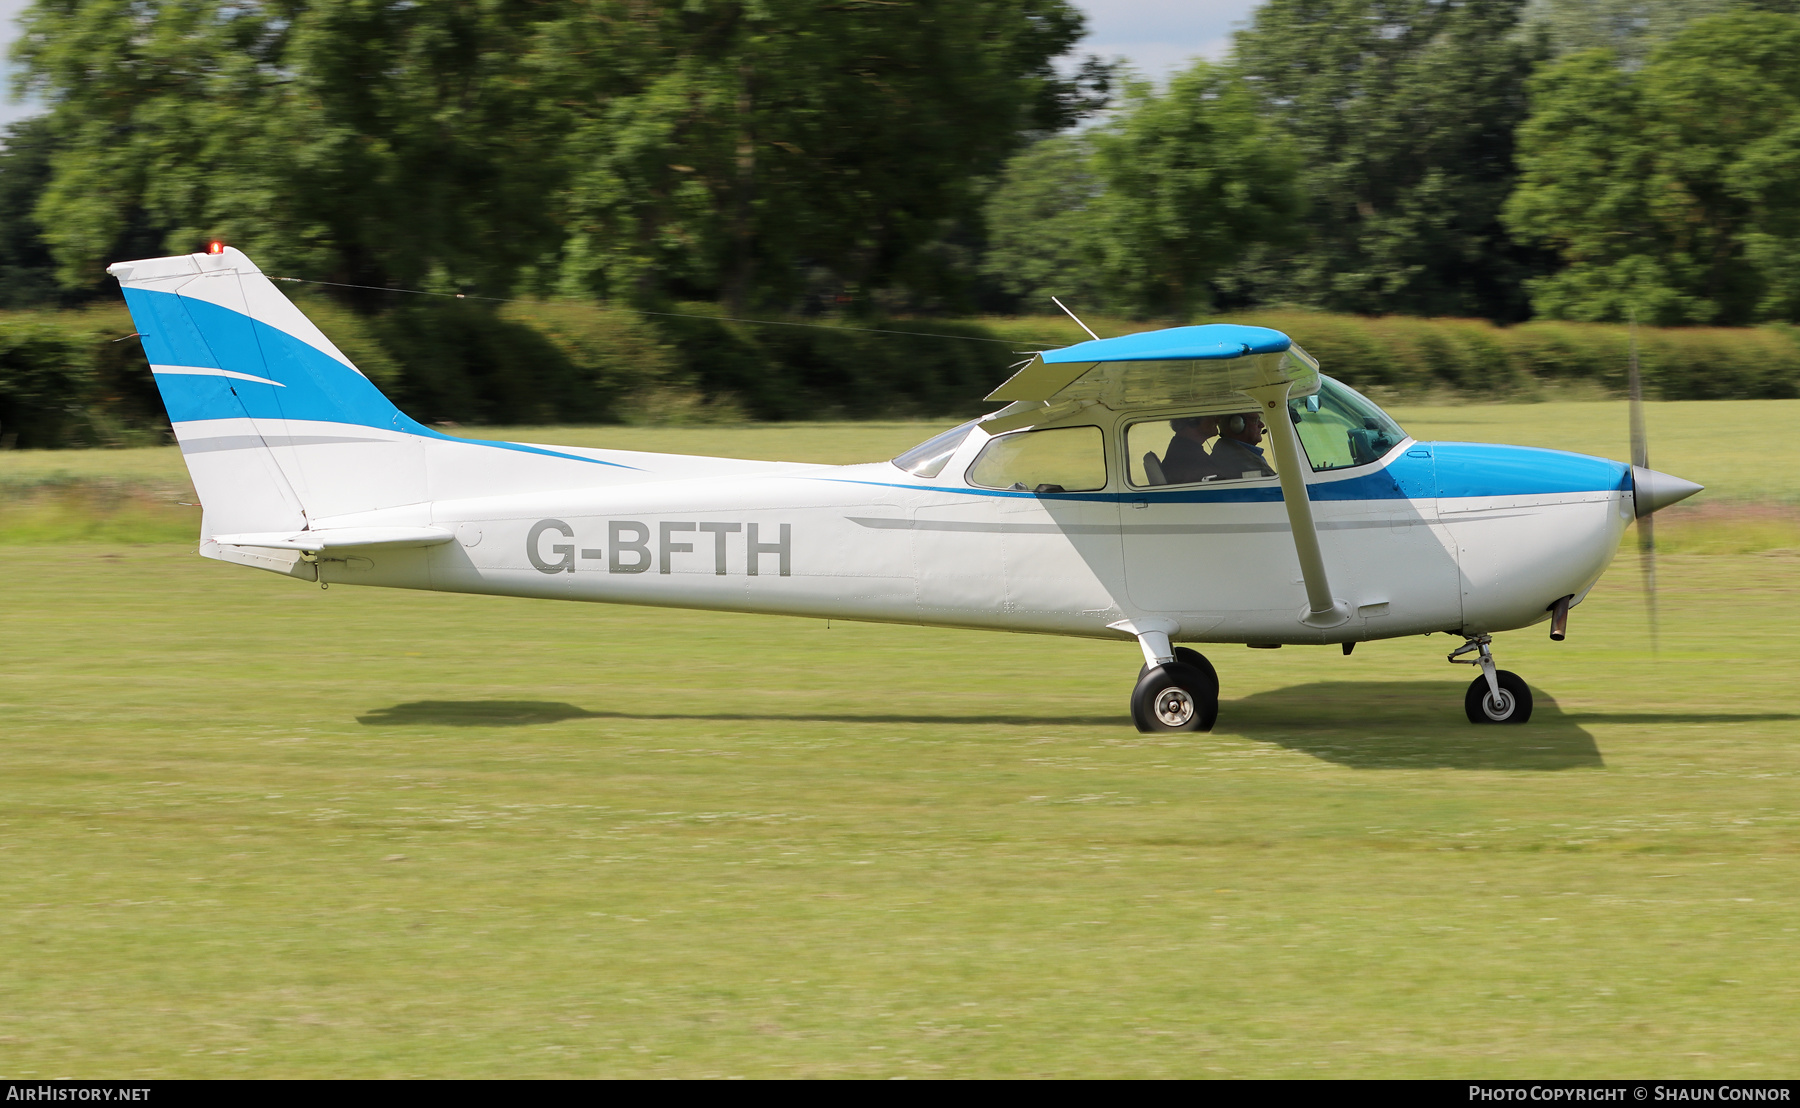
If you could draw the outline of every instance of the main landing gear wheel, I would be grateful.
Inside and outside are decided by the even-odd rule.
[[[1493,696],[1485,675],[1475,677],[1465,695],[1465,711],[1470,722],[1478,724],[1522,724],[1528,721],[1532,713],[1533,701],[1531,691],[1523,679],[1511,671],[1497,670],[1496,677],[1501,690],[1498,702]]]
[[[1147,733],[1209,731],[1216,721],[1218,712],[1218,683],[1209,666],[1203,669],[1183,661],[1179,660],[1144,669],[1131,696],[1131,712],[1138,731]]]

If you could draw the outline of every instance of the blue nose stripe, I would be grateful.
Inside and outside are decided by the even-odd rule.
[[[1496,444],[1442,442],[1431,444],[1435,454],[1438,495],[1445,498],[1616,491],[1630,489],[1630,467],[1623,463],[1587,455],[1546,449]]]

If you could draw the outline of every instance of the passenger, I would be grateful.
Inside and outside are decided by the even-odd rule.
[[[1164,478],[1170,485],[1197,482],[1218,474],[1204,446],[1205,441],[1217,434],[1217,417],[1209,416],[1179,418],[1169,421],[1174,434],[1166,450],[1161,464]]]
[[[1275,471],[1267,463],[1260,442],[1264,428],[1262,417],[1255,411],[1240,414],[1216,417],[1220,437],[1210,453],[1210,465],[1224,479],[1275,475]]]

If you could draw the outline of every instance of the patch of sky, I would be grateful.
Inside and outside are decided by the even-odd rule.
[[[1077,53],[1105,58],[1122,57],[1141,76],[1160,83],[1198,58],[1221,61],[1229,52],[1233,31],[1246,24],[1264,0],[1074,0],[1087,17],[1089,33],[1077,48]]]

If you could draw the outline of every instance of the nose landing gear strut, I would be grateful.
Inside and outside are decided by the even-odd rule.
[[[1447,660],[1455,664],[1478,665],[1483,672],[1470,685],[1465,695],[1465,712],[1471,723],[1523,724],[1529,720],[1533,706],[1532,694],[1525,682],[1514,672],[1496,669],[1490,647],[1491,635],[1470,636],[1465,643],[1447,656]],[[1478,653],[1476,658],[1461,658],[1472,650]]]

